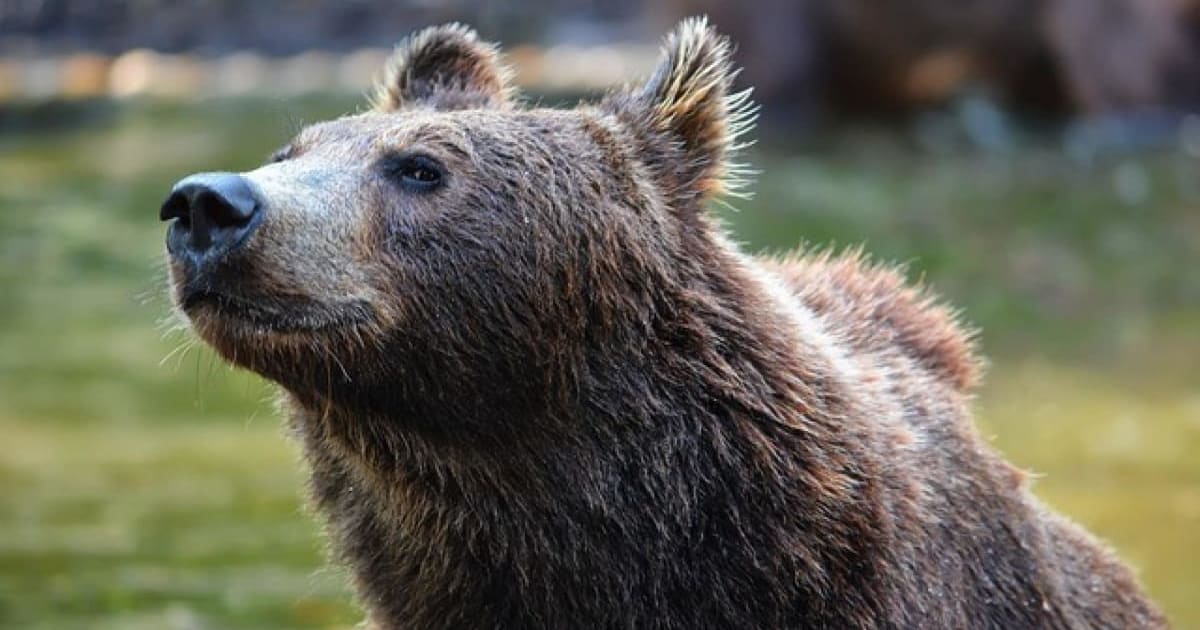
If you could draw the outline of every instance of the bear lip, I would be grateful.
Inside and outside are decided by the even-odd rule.
[[[182,291],[178,306],[193,319],[202,308],[218,320],[241,321],[279,333],[298,332],[312,332],[364,324],[372,319],[373,310],[365,301],[354,301],[339,305],[327,305],[300,299],[288,300],[288,303],[268,306],[254,302],[246,298],[204,288]]]

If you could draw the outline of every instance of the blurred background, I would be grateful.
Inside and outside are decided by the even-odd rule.
[[[270,388],[253,376],[230,370],[185,335],[168,332],[159,204],[173,182],[192,171],[252,169],[304,124],[358,110],[391,45],[416,28],[450,20],[465,21],[505,48],[530,103],[564,105],[647,73],[659,38],[680,16],[705,13],[738,41],[743,86],[754,86],[763,113],[748,160],[760,173],[754,198],[715,208],[751,251],[781,252],[796,246],[863,246],[879,259],[906,263],[912,279],[925,279],[979,327],[992,367],[977,404],[982,430],[1012,460],[1037,474],[1036,493],[1116,546],[1180,628],[1200,628],[1200,1],[1189,0],[765,0],[751,4],[698,0],[534,1],[0,0],[0,628],[349,628],[359,620],[339,570],[325,567],[319,526],[303,510],[297,449],[283,437]]]

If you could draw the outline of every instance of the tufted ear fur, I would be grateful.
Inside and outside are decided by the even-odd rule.
[[[636,136],[650,147],[647,165],[656,170],[675,198],[687,201],[701,201],[723,194],[737,194],[739,188],[746,183],[748,171],[731,161],[732,155],[745,144],[738,144],[737,138],[751,127],[757,110],[750,100],[750,90],[731,94],[732,83],[738,72],[732,66],[730,41],[716,32],[704,18],[689,18],[680,23],[666,39],[657,68],[643,86],[618,97],[616,103],[620,112]]]
[[[460,23],[425,28],[401,42],[386,66],[383,79],[376,86],[373,103],[376,110],[388,112],[411,107],[426,107],[445,110],[467,109],[503,105],[509,101],[508,69],[500,62],[498,50],[494,45],[480,41],[474,31]]]

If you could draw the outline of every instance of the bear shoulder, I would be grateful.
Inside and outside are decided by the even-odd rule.
[[[917,364],[950,384],[960,392],[969,392],[979,381],[984,362],[976,352],[975,331],[961,323],[958,313],[945,306],[921,284],[907,282],[900,268],[873,262],[857,249],[841,253],[827,251],[813,254],[798,253],[782,257],[762,258],[759,262],[783,282],[789,292],[820,317],[850,345],[864,351],[878,351],[882,343],[894,345]]]

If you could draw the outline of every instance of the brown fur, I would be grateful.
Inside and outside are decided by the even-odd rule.
[[[318,125],[302,132],[275,162],[245,175],[258,189],[266,217],[246,245],[206,272],[172,261],[175,296],[200,335],[230,360],[281,383],[311,472],[312,497],[374,623],[382,628],[1156,628],[1166,624],[1122,565],[1088,535],[1047,511],[1024,489],[1024,478],[977,437],[967,407],[979,360],[953,316],[890,269],[831,254],[769,262],[741,254],[703,209],[728,184],[743,98],[730,99],[729,45],[699,21],[687,21],[669,38],[661,66],[645,85],[571,111],[516,109],[504,95],[493,51],[460,26],[425,31],[400,49],[376,111]],[[394,174],[397,160],[416,152],[436,160],[445,173],[437,188],[416,193]]]

